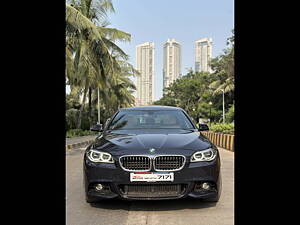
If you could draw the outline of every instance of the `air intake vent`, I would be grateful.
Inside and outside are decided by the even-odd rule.
[[[162,197],[174,197],[178,196],[183,193],[185,189],[185,185],[179,184],[164,184],[160,185],[152,184],[138,184],[136,185],[121,185],[120,189],[123,194],[128,197],[145,198],[149,198],[153,197],[153,198],[157,197],[161,198]]]

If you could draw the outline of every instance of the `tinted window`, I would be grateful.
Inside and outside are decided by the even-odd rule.
[[[108,128],[109,130],[126,129],[193,129],[194,127],[182,111],[178,110],[167,111],[151,110],[148,111],[144,110],[138,111],[120,111],[117,115],[113,120]]]

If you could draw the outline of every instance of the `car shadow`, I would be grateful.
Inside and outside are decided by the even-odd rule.
[[[167,211],[187,209],[197,209],[215,207],[217,203],[213,202],[206,202],[202,200],[198,199],[186,198],[187,199],[165,200],[160,200],[154,201],[156,200],[144,201],[145,200],[137,201],[128,201],[116,199],[111,200],[107,200],[96,203],[92,203],[90,204],[92,207],[104,209],[117,210],[121,209],[125,210],[136,211]]]

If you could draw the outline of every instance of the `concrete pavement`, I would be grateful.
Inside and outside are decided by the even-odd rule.
[[[222,194],[220,200],[217,204],[204,202],[194,199],[186,199],[163,201],[136,201],[132,202],[117,200],[107,201],[91,205],[86,203],[84,195],[82,169],[83,149],[79,150],[70,150],[66,153],[67,173],[66,213],[67,225],[141,225],[145,224],[152,225],[170,225],[174,224],[179,225],[234,225],[234,153],[226,150],[220,149],[221,159],[221,168],[223,184]]]

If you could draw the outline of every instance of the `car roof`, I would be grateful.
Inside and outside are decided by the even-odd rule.
[[[150,106],[143,106],[135,107],[121,108],[120,111],[125,111],[129,110],[127,111],[143,110],[182,110],[182,109],[178,107],[166,106],[152,105]]]

